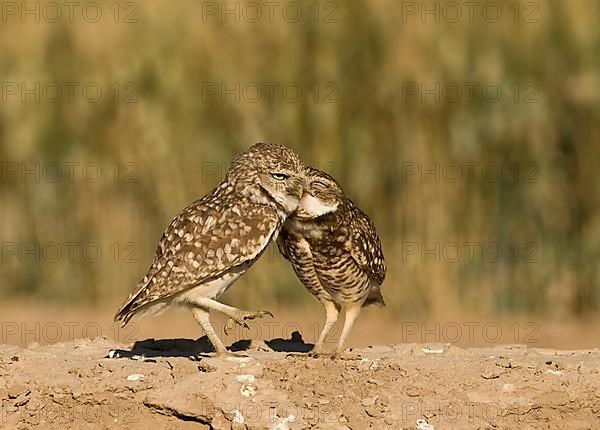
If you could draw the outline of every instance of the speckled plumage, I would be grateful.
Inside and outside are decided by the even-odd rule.
[[[339,184],[330,176],[323,172],[310,168],[305,168],[307,192],[300,202],[297,212],[286,221],[277,241],[280,250],[284,257],[290,261],[295,272],[302,283],[327,309],[327,323],[315,347],[316,352],[321,351],[325,337],[338,315],[341,306],[347,306],[346,323],[338,344],[338,352],[341,352],[343,344],[352,324],[361,307],[371,304],[385,305],[379,288],[385,279],[386,269],[380,241],[372,221],[350,199],[346,198]]]
[[[270,241],[276,237],[287,216],[296,209],[303,191],[302,162],[294,152],[285,146],[263,143],[253,146],[235,158],[223,181],[209,194],[195,201],[185,208],[173,219],[160,240],[152,263],[147,273],[114,318],[126,324],[135,313],[157,313],[170,304],[182,304],[194,308],[196,317],[205,329],[213,328],[203,323],[209,320],[206,315],[196,315],[201,311],[216,310],[224,313],[241,324],[244,316],[236,309],[209,299],[214,299],[220,295],[260,257]],[[214,345],[219,352],[225,347],[221,345]],[[221,341],[212,337],[213,344]]]

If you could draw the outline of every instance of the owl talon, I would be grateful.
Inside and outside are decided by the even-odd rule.
[[[269,311],[259,311],[255,313],[259,315],[256,316],[256,318],[261,318],[267,316],[271,316],[269,317],[274,318],[274,315]],[[253,317],[252,319],[254,319]]]
[[[249,329],[250,327],[246,321],[264,317],[267,316],[274,317],[270,311],[241,311],[235,315],[231,316],[227,321],[225,325],[224,331],[227,336],[231,330],[232,331],[236,323],[244,328]]]
[[[231,332],[232,332],[236,324],[241,326],[244,328],[249,329],[249,326],[245,321],[241,320],[236,320],[232,318],[229,318],[226,323],[224,327],[224,331],[227,336]]]

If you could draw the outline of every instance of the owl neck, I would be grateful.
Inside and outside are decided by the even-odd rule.
[[[293,216],[287,219],[285,224],[287,229],[300,234],[304,233],[327,230],[334,231],[344,226],[347,222],[345,214],[347,212],[343,209],[343,205],[340,205],[337,210],[314,218],[308,218],[296,216]]]
[[[282,222],[287,216],[288,210],[273,198],[270,194],[259,185],[255,184],[246,184],[246,185],[238,188],[240,195],[254,204],[271,207],[276,213]]]

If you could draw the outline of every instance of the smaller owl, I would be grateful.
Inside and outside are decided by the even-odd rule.
[[[306,184],[307,188],[295,214],[287,219],[277,241],[278,246],[283,256],[290,261],[297,276],[304,285],[323,305],[326,311],[326,323],[313,350],[314,355],[324,354],[323,345],[328,334],[337,320],[341,307],[345,306],[346,311],[345,322],[334,354],[344,358],[344,345],[354,322],[362,307],[373,304],[383,307],[385,305],[380,289],[386,274],[386,268],[379,238],[372,222],[351,200],[347,198],[339,184],[329,175],[321,171],[307,167],[305,171]]]

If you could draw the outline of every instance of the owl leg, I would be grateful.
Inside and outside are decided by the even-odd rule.
[[[205,334],[209,339],[216,351],[218,355],[226,355],[230,354],[214,330],[210,322],[209,315],[208,311],[202,308],[198,307],[192,307],[192,313],[197,322],[199,323],[203,330]]]
[[[343,329],[337,344],[335,356],[342,359],[355,359],[359,358],[356,354],[346,353],[344,349],[344,344],[352,328],[354,322],[361,310],[363,301],[359,301],[346,305],[345,320]]]
[[[327,337],[337,320],[339,315],[340,306],[336,303],[332,301],[324,300],[323,299],[322,303],[325,308],[326,312],[326,321],[323,329],[312,351],[311,350],[311,355],[322,355],[324,351],[323,345]]]

